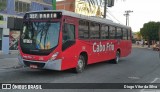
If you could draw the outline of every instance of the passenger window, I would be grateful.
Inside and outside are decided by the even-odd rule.
[[[100,27],[98,23],[91,23],[90,26],[90,38],[93,39],[99,39],[100,37],[100,28],[99,30]]]
[[[127,40],[127,35],[128,37],[127,33],[127,30],[125,29],[123,29],[123,40]]]
[[[109,39],[109,31],[108,26],[102,25],[101,28],[101,39]]]
[[[109,38],[111,39],[115,39],[116,33],[115,27],[110,26],[109,29]]]
[[[128,40],[131,40],[131,30],[128,30]]]
[[[88,39],[89,37],[89,22],[81,20],[79,22],[79,26],[78,37],[81,39]]]
[[[122,29],[121,28],[117,28],[116,39],[122,39],[123,35]]]

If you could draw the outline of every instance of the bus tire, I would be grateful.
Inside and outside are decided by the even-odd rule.
[[[85,65],[85,60],[84,56],[80,55],[78,61],[77,60],[77,65],[75,69],[73,70],[77,73],[79,73],[83,72],[84,69],[86,64]]]
[[[118,64],[120,59],[120,51],[117,51],[116,54],[116,56],[114,60],[113,61],[114,64]]]

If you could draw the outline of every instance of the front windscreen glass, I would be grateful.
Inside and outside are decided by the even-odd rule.
[[[60,22],[25,22],[23,28],[22,32],[21,30],[20,45],[21,47],[23,52],[29,54],[41,54],[41,55],[45,54],[49,54],[51,51],[52,50],[58,45],[59,34],[60,28]]]

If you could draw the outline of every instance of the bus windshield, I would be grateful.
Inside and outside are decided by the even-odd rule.
[[[41,55],[45,54],[45,55],[50,53],[58,44],[59,33],[60,29],[60,22],[25,22],[23,28],[22,32],[21,33],[20,41],[20,45],[22,49],[23,52],[29,54],[39,54],[37,55],[43,54]]]

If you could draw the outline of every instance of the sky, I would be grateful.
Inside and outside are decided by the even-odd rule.
[[[129,25],[132,29],[133,32],[137,32],[141,30],[139,29],[142,28],[144,23],[146,23],[150,21],[153,21],[160,22],[160,0],[123,0],[125,1],[121,0],[115,0],[115,3],[113,7],[109,8],[108,9],[107,18],[114,20],[114,21],[120,23],[116,20],[119,20],[121,24],[126,24],[126,17],[124,15],[125,11],[127,10],[131,10],[134,12],[130,13],[129,20]],[[110,15],[112,15],[116,18],[114,18]]]
[[[150,21],[153,21],[160,22],[160,0],[115,0],[115,3],[113,7],[109,8],[108,9],[107,17],[108,19],[112,19],[114,21],[125,25],[126,23],[126,16],[125,18],[124,14],[126,10],[130,10],[134,12],[130,13],[129,20],[129,25],[132,29],[133,32],[137,32],[141,30],[139,29],[142,28],[144,23],[146,23]],[[62,0],[56,0],[59,1],[64,1]],[[100,1],[102,0],[98,0]],[[112,17],[113,16],[115,17]]]

